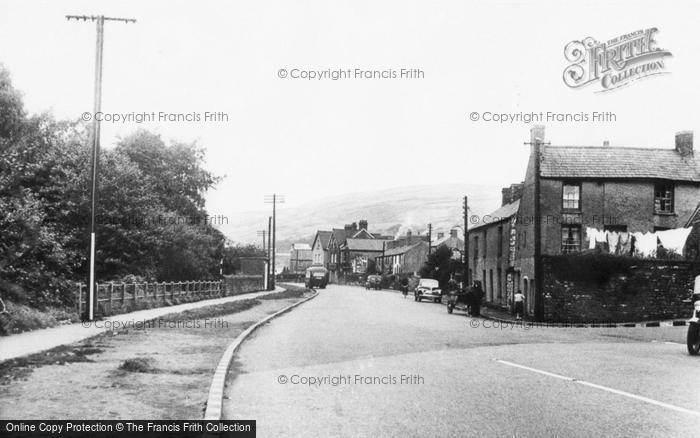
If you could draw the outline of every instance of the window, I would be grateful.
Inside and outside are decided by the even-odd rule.
[[[673,213],[673,202],[674,188],[673,184],[667,183],[656,183],[654,190],[654,213]]]
[[[572,183],[564,183],[563,188],[562,205],[563,209],[572,210],[580,210],[580,203],[581,185]]]
[[[483,247],[482,258],[484,258],[484,260],[487,256],[487,230],[484,231],[483,242]]]
[[[566,254],[580,251],[581,241],[581,229],[580,225],[563,225],[562,228],[562,253]]]
[[[479,240],[478,236],[475,236],[474,239],[474,247],[473,252],[474,250],[473,257],[476,260],[478,258],[479,248]]]

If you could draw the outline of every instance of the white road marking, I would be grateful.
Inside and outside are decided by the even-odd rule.
[[[511,362],[498,359],[494,361],[507,365],[563,380],[568,381],[604,391],[627,397],[679,412],[696,416],[700,416],[700,412],[673,405],[642,396],[608,387],[585,381],[545,371]]]

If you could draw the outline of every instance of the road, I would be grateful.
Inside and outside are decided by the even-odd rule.
[[[685,327],[581,329],[502,326],[491,321],[447,313],[444,305],[414,302],[392,291],[366,291],[362,288],[332,285],[314,299],[260,329],[240,350],[228,377],[224,414],[228,418],[257,420],[258,436],[583,436],[695,436],[700,425],[700,359],[688,356],[684,346]]]

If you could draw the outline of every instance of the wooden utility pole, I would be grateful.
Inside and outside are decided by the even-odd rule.
[[[540,321],[544,320],[543,281],[543,277],[541,242],[541,211],[540,188],[540,177],[541,147],[544,143],[542,138],[534,137],[529,143],[525,143],[533,146],[534,172],[534,231],[533,235],[534,241],[534,263],[535,289],[534,293],[535,297],[535,305],[534,314],[535,320]]]
[[[90,236],[89,259],[89,280],[88,294],[86,302],[86,312],[82,317],[86,320],[94,320],[95,288],[96,283],[95,272],[96,225],[95,221],[97,204],[100,137],[100,119],[98,115],[101,111],[101,100],[102,78],[104,25],[105,21],[117,21],[125,23],[136,22],[136,19],[99,16],[92,16],[66,15],[67,21],[74,20],[91,21],[96,22],[96,52],[93,112],[91,116],[92,121],[91,140],[92,149],[91,159],[90,209],[91,213],[89,232]]]
[[[268,216],[268,230],[267,235],[268,233],[267,252],[268,261],[267,268],[267,274],[266,272],[267,278],[268,290],[272,290],[270,276],[272,259],[271,261],[271,237],[270,239],[272,228],[272,216]]]
[[[273,207],[272,222],[272,231],[271,238],[272,242],[271,263],[272,268],[271,279],[271,286],[273,290],[275,287],[275,282],[276,270],[275,268],[276,262],[276,207],[277,203],[284,203],[284,196],[282,195],[273,194],[266,196],[265,201],[267,203],[272,203]]]
[[[257,233],[258,236],[262,236],[262,248],[264,252],[266,249],[266,239],[267,231],[265,230],[261,230],[257,231]]]
[[[464,253],[463,260],[464,258],[463,269],[463,278],[464,288],[468,287],[470,279],[469,278],[469,253],[468,218],[468,197],[464,195],[463,202],[463,225]]]
[[[432,225],[430,222],[428,225],[428,256],[429,258],[431,254],[432,240]]]

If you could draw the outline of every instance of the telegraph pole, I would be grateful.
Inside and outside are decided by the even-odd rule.
[[[428,225],[428,257],[430,257],[431,253],[432,235],[432,225],[430,222]]]
[[[271,240],[272,220],[272,216],[268,216],[268,230],[267,235],[268,233],[267,251],[268,261],[267,268],[268,290],[274,290],[271,286],[270,278],[271,266],[272,261],[271,260]]]
[[[257,231],[257,233],[258,236],[262,236],[262,248],[264,252],[266,249],[266,237],[267,231],[265,230],[261,230]]]
[[[105,21],[117,21],[125,23],[136,22],[136,19],[99,16],[92,16],[66,15],[67,21],[74,20],[91,21],[96,22],[96,52],[94,94],[94,104],[92,118],[91,143],[92,147],[91,160],[90,206],[91,214],[89,231],[90,235],[89,262],[89,279],[88,296],[86,302],[86,313],[82,319],[94,320],[95,294],[95,259],[96,237],[96,225],[95,220],[97,204],[100,138],[100,122],[97,115],[101,110],[101,100],[103,53],[104,25]]]
[[[540,175],[541,147],[544,143],[542,138],[536,137],[530,142],[524,144],[529,144],[533,146],[534,163],[534,237],[534,264],[535,286],[535,320],[540,321],[544,320],[543,283],[543,273],[541,255],[541,213],[540,190]]]
[[[463,231],[464,245],[463,281],[465,289],[469,284],[469,253],[468,218],[468,197],[464,195],[463,202],[463,208],[464,212],[463,215],[464,229]]]
[[[272,231],[271,238],[272,242],[271,263],[272,267],[271,280],[271,286],[273,290],[275,287],[275,281],[276,269],[275,271],[276,257],[276,207],[277,203],[284,203],[284,196],[282,195],[273,194],[265,196],[265,203],[272,203],[273,207],[272,222]]]

